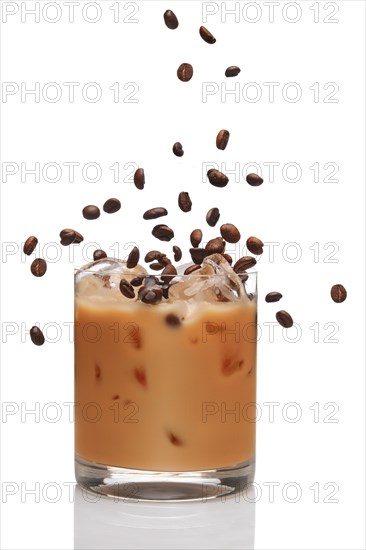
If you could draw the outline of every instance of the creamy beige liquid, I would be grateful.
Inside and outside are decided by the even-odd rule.
[[[92,462],[134,469],[178,471],[210,469],[240,464],[254,457],[255,440],[256,354],[256,302],[248,300],[233,302],[199,303],[187,308],[182,302],[164,303],[154,306],[135,301],[110,301],[81,294],[76,296],[75,311],[75,420],[76,424],[75,439],[76,452],[80,457]],[[165,319],[170,312],[182,320],[179,326],[171,326]]]

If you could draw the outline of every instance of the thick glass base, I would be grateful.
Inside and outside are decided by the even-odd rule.
[[[197,500],[205,501],[226,495],[233,495],[246,489],[254,481],[255,459],[230,467],[199,471],[173,472],[166,472],[128,469],[89,462],[76,455],[75,460],[75,472],[77,482],[87,490],[103,495],[128,501],[144,501],[167,502],[192,501]]]

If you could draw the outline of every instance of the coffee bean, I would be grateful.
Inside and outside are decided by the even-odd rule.
[[[285,328],[289,328],[293,326],[293,320],[291,316],[288,312],[282,310],[276,313],[276,318],[279,324]]]
[[[220,228],[220,232],[222,236],[227,242],[232,243],[236,243],[240,240],[241,236],[240,232],[239,231],[235,225],[231,224],[223,224]]]
[[[144,261],[147,263],[149,263],[155,260],[163,254],[161,252],[156,250],[151,250],[153,251],[149,251],[145,256]]]
[[[179,195],[178,199],[178,203],[179,207],[183,212],[187,212],[191,211],[192,206],[192,202],[191,200],[188,192],[181,192]]]
[[[75,231],[75,239],[73,244],[80,244],[84,239],[84,238],[79,232]]]
[[[47,269],[47,265],[45,260],[40,258],[37,258],[32,262],[31,267],[31,272],[34,276],[39,277],[41,277],[46,273]]]
[[[233,259],[231,255],[224,253],[222,255],[226,260],[229,264],[230,265],[232,265],[233,261]]]
[[[171,261],[165,254],[161,253],[157,258],[158,262],[165,267],[170,264],[171,264]]]
[[[252,236],[247,239],[246,244],[247,248],[252,254],[259,255],[263,254],[263,248],[264,244],[261,240],[257,238]]]
[[[103,211],[109,214],[115,213],[116,212],[120,210],[121,206],[121,202],[116,198],[110,198],[104,203],[103,207]]]
[[[235,66],[231,66],[226,69],[225,74],[226,77],[234,77],[238,75],[241,71],[241,70],[239,67]]]
[[[210,169],[207,173],[207,178],[208,176],[209,181],[213,186],[223,188],[221,187],[225,187],[229,183],[229,179],[226,175],[215,169]]]
[[[258,175],[254,173],[251,173],[246,176],[246,180],[249,185],[254,186],[260,186],[263,182],[264,181],[263,178]]]
[[[197,248],[201,242],[203,237],[202,231],[200,229],[196,229],[192,231],[190,235],[190,239],[191,243],[194,248]]]
[[[169,241],[174,238],[174,233],[172,229],[167,226],[163,224],[162,224],[155,226],[152,231],[153,236],[162,241]]]
[[[194,272],[200,269],[201,267],[201,265],[193,264],[185,269],[184,274],[185,275],[189,275]]]
[[[193,75],[193,68],[191,64],[187,63],[182,63],[179,67],[177,71],[177,75],[179,79],[183,82],[187,82],[190,81]]]
[[[225,150],[229,140],[230,134],[228,130],[222,129],[218,134],[216,140],[216,145],[219,150]]]
[[[190,252],[192,259],[195,264],[202,264],[203,259],[210,255],[210,253],[208,250],[199,248],[190,248]]]
[[[136,298],[135,297],[135,292],[133,286],[125,279],[121,279],[119,286],[120,290],[121,293],[126,297],[130,299]]]
[[[241,258],[234,264],[233,269],[236,273],[240,273],[245,271],[255,266],[257,262],[256,263],[256,259],[250,256],[245,256]]]
[[[143,215],[143,219],[148,220],[159,218],[168,214],[168,212],[165,208],[161,207],[157,207],[147,210]]]
[[[149,268],[155,271],[159,271],[163,269],[164,269],[164,265],[158,262],[154,262],[150,264]]]
[[[209,252],[210,256],[212,254],[218,253],[221,254],[225,249],[225,244],[224,240],[220,237],[219,237],[212,239],[206,244],[205,249]]]
[[[242,282],[244,283],[248,280],[249,276],[247,273],[239,273],[238,275]]]
[[[177,246],[173,246],[174,258],[175,262],[179,262],[180,261],[182,257],[182,253],[181,249]]]
[[[30,330],[30,336],[31,340],[35,345],[40,346],[44,344],[45,340],[44,336],[42,332],[37,326],[33,326]]]
[[[206,220],[209,226],[214,227],[218,221],[220,217],[220,213],[218,208],[214,207],[215,208],[212,208],[208,211],[206,216]]]
[[[176,156],[181,157],[184,155],[184,151],[180,142],[176,142],[173,146],[173,152]]]
[[[282,298],[282,294],[274,291],[269,293],[265,296],[265,301],[268,303],[276,302],[280,300]]]
[[[347,292],[345,288],[342,284],[337,284],[332,286],[331,291],[331,297],[333,301],[337,303],[341,303],[345,301],[347,297]]]
[[[144,287],[146,288],[150,288],[158,284],[159,281],[158,278],[152,275],[149,275],[144,278]]]
[[[75,242],[76,240],[76,232],[72,229],[65,229],[60,232],[61,241],[60,241],[63,246],[67,246]]]
[[[163,294],[162,288],[156,285],[157,286],[150,287],[148,288],[144,287],[140,287],[138,295],[140,300],[145,303],[148,304],[155,305],[159,304],[162,300]]]
[[[83,217],[88,220],[92,220],[96,219],[100,217],[100,210],[97,206],[93,205],[87,205],[82,211]]]
[[[209,44],[214,44],[216,41],[216,39],[208,29],[203,26],[201,26],[199,30],[200,35],[203,40]]]
[[[142,190],[144,189],[145,181],[145,175],[144,170],[143,168],[139,168],[135,171],[134,178],[134,183],[137,189]]]
[[[181,321],[178,316],[172,313],[169,313],[165,318],[166,323],[171,327],[177,328],[180,324],[181,326]]]
[[[98,249],[94,251],[93,256],[94,261],[96,261],[107,257],[107,256],[106,252],[100,249]]]
[[[177,18],[173,11],[169,10],[167,10],[164,14],[164,20],[167,27],[172,30],[176,29],[178,27],[179,23]]]
[[[135,287],[137,287],[141,286],[143,282],[145,277],[143,276],[135,276],[130,282],[131,285]]]
[[[25,242],[23,248],[24,255],[25,254],[30,256],[35,249],[38,243],[38,239],[34,236],[30,236]]]
[[[138,262],[139,262],[140,254],[138,247],[135,246],[131,251],[127,259],[127,267],[128,269],[132,269],[137,266]]]
[[[164,283],[169,282],[177,275],[177,271],[175,267],[171,264],[168,264],[164,269],[161,275],[161,279]]]

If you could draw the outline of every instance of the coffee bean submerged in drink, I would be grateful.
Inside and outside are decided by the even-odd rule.
[[[228,130],[222,129],[218,134],[216,138],[216,147],[220,150],[225,150],[229,140],[230,134]]]
[[[157,305],[162,301],[163,295],[163,291],[161,287],[157,285],[150,286],[146,287],[144,283],[144,286],[139,289],[138,296],[141,301],[147,304],[153,305]]]
[[[25,242],[23,248],[24,255],[25,254],[30,256],[35,249],[38,243],[38,239],[34,236],[30,236]]]
[[[134,178],[134,183],[137,189],[142,190],[144,189],[145,183],[145,175],[144,170],[143,168],[139,168],[135,171]]]
[[[220,228],[220,232],[222,236],[227,242],[232,243],[236,243],[240,240],[241,236],[240,232],[239,231],[235,225],[231,224],[223,224]]]
[[[293,320],[291,316],[288,312],[282,310],[276,313],[276,318],[279,324],[285,328],[291,328],[293,325]]]
[[[178,199],[178,203],[179,207],[183,212],[187,212],[191,211],[192,206],[192,202],[191,200],[188,192],[181,192],[179,195]]]
[[[207,176],[209,180],[209,181],[213,186],[223,188],[221,187],[225,187],[229,183],[229,179],[226,175],[219,171],[215,169],[211,169],[207,172]]]
[[[203,40],[207,43],[209,44],[213,44],[216,43],[216,39],[208,29],[203,26],[201,26],[199,30],[200,35]]]
[[[218,208],[214,207],[215,208],[211,208],[207,213],[206,218],[206,222],[207,222],[209,226],[214,227],[218,221],[220,217],[220,213]]]
[[[31,340],[35,345],[40,346],[44,344],[45,340],[44,336],[41,330],[37,326],[33,326],[30,330],[30,336]]]
[[[345,301],[347,297],[347,292],[345,288],[342,284],[337,284],[332,286],[331,291],[331,296],[332,300],[336,303],[341,303]]]
[[[187,63],[182,63],[179,67],[177,71],[177,75],[179,79],[183,82],[187,82],[190,81],[193,75],[193,68],[191,64]]]
[[[137,266],[138,262],[139,262],[140,254],[138,247],[135,246],[131,251],[127,259],[127,267],[128,269],[132,269]]]
[[[103,211],[109,214],[115,213],[116,212],[120,210],[121,206],[121,202],[116,198],[110,198],[104,203],[103,207]]]
[[[179,23],[177,18],[175,14],[172,10],[166,10],[164,14],[164,21],[166,25],[169,29],[174,30],[179,26]]]
[[[202,232],[200,229],[196,229],[192,231],[190,235],[190,239],[191,243],[194,248],[198,247],[202,240],[203,236]]]
[[[88,220],[92,220],[96,219],[100,217],[100,210],[97,206],[93,205],[89,205],[85,207],[84,208],[82,212],[83,217]]]
[[[93,252],[93,259],[94,261],[98,261],[99,260],[107,257],[107,256],[106,252],[100,249],[98,249]]]
[[[263,248],[264,244],[261,240],[257,238],[252,236],[247,239],[246,244],[246,245],[248,249],[252,254],[259,255],[263,254]]]
[[[181,157],[184,155],[184,151],[181,143],[180,142],[176,142],[173,146],[173,152],[177,157]]]
[[[238,75],[241,71],[241,70],[239,67],[235,66],[231,66],[226,69],[225,74],[226,77],[234,77]]]
[[[119,287],[122,294],[126,297],[130,299],[136,298],[135,297],[135,292],[133,286],[125,279],[121,279]]]
[[[31,267],[31,272],[34,276],[39,277],[43,277],[47,270],[47,264],[45,260],[40,258],[37,258],[32,262]]]
[[[254,186],[260,186],[263,182],[264,181],[263,178],[258,175],[254,173],[251,173],[246,176],[246,180],[249,185]]]
[[[162,241],[169,241],[174,238],[174,233],[172,229],[167,226],[163,224],[158,224],[160,225],[155,226],[152,231],[153,236]]]
[[[265,301],[268,303],[276,302],[280,300],[282,298],[282,294],[274,291],[269,293],[265,296]]]

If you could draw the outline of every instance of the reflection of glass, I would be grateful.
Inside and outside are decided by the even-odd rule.
[[[212,549],[234,549],[249,550],[254,548],[255,515],[255,499],[251,493],[220,498],[203,502],[159,503],[137,502],[125,502],[120,499],[106,498],[89,493],[77,486],[75,494],[74,515],[74,550],[89,549],[130,549],[151,550],[177,549],[194,550],[198,548]]]
[[[173,501],[214,497],[240,490],[254,479],[255,421],[253,417],[256,381],[256,273],[244,274],[241,278],[232,271],[220,274],[182,276],[169,288],[169,299],[153,305],[125,297],[118,287],[121,277],[130,280],[137,275],[123,272],[121,265],[107,261],[98,264],[99,271],[80,270],[76,274],[75,301],[75,418],[76,474],[78,482],[94,491],[130,499],[167,500]]]

